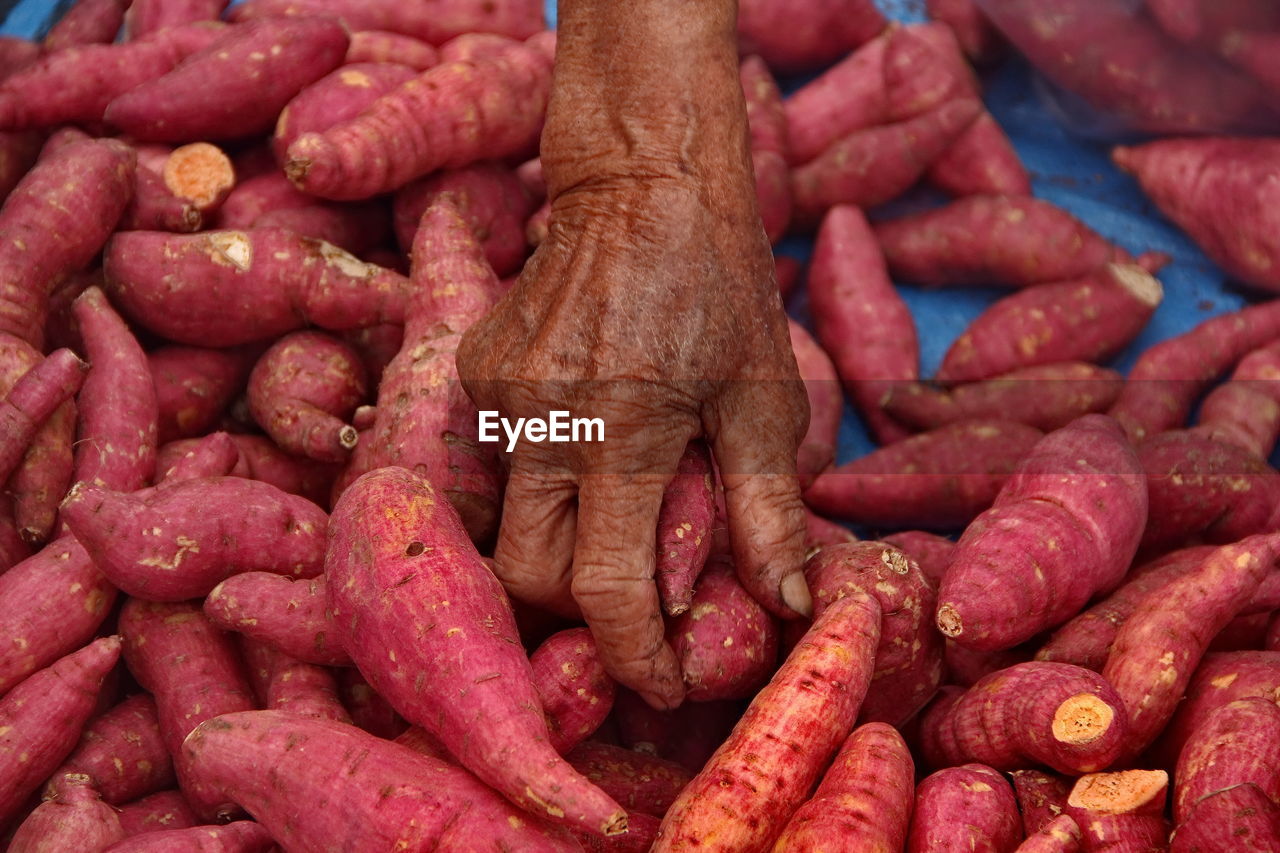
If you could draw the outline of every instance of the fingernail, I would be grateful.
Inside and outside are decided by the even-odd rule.
[[[802,572],[796,571],[784,577],[780,584],[780,594],[784,603],[794,611],[808,618],[812,617],[813,609],[812,597]]]

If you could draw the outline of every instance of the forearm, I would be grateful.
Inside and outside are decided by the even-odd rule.
[[[692,178],[736,199],[751,185],[744,102],[739,80],[735,28],[736,0],[561,0],[556,75],[543,142],[543,159],[552,191],[625,178]]]

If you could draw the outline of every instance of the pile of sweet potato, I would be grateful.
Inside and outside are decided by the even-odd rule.
[[[985,109],[970,61],[989,62],[1002,40],[968,0],[930,1],[932,24],[891,26],[869,0],[741,0],[742,79],[762,222],[770,237],[816,235],[808,269],[779,256],[780,291],[806,290],[811,322],[791,329],[813,416],[796,460],[809,514],[811,619],[781,623],[748,594],[727,551],[716,462],[700,441],[690,445],[666,494],[654,542],[656,582],[689,700],[661,713],[608,677],[588,628],[508,599],[485,558],[499,523],[504,470],[456,379],[460,336],[506,294],[551,216],[536,152],[556,48],[538,0],[186,0],[79,0],[40,42],[0,37],[0,684],[0,828],[11,851],[772,850],[931,851],[1280,850],[1280,474],[1267,462],[1280,435],[1280,301],[1256,303],[1150,347],[1126,378],[1105,365],[1136,338],[1163,300],[1160,254],[1133,254],[1041,198],[1000,126]],[[1258,288],[1280,289],[1280,228],[1271,228],[1280,142],[1206,137],[1118,148],[1113,157],[1230,274]],[[950,347],[935,377],[922,377],[916,325],[894,282],[1008,288]],[[846,395],[881,447],[838,468],[833,464]],[[886,216],[880,206],[925,183],[951,198],[914,214]],[[783,100],[774,73],[823,70]],[[1218,21],[1240,3],[1186,2]]]

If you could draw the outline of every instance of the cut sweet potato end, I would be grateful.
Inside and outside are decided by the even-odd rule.
[[[1091,743],[1103,736],[1110,728],[1114,720],[1115,710],[1096,695],[1089,693],[1082,693],[1069,697],[1059,705],[1054,715],[1051,728],[1054,738],[1059,742],[1072,745],[1081,745]]]
[[[1141,266],[1130,264],[1111,264],[1108,268],[1108,272],[1113,280],[1144,304],[1153,307],[1159,306],[1163,299],[1163,289],[1159,281]]]
[[[359,441],[359,433],[353,426],[346,425],[339,429],[338,438],[339,445],[345,449],[350,450],[354,449],[357,445]]]
[[[1125,770],[1125,771],[1089,774],[1083,776],[1077,781],[1068,798],[1068,806],[1106,814],[1136,814],[1159,813],[1163,810],[1168,786],[1168,774],[1163,770]]]
[[[176,196],[189,200],[197,209],[205,210],[220,202],[235,184],[235,174],[232,162],[222,150],[209,143],[199,142],[182,146],[174,150],[165,161],[163,176],[166,186]]]
[[[937,627],[946,637],[953,638],[960,636],[963,631],[963,624],[960,616],[952,606],[947,603],[938,608],[936,616]]]

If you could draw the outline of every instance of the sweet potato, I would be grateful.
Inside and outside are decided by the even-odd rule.
[[[374,690],[357,668],[339,670],[339,682],[342,699],[356,726],[382,739],[397,739],[410,728],[409,723],[400,716],[381,694]]]
[[[1124,427],[1131,440],[1138,442],[1151,435],[1181,426],[1186,420],[1196,399],[1209,383],[1248,353],[1280,337],[1280,299],[1251,306],[1204,321],[1188,332],[1163,340],[1145,351],[1132,368],[1121,396],[1110,412]]]
[[[538,138],[550,88],[550,62],[540,52],[515,45],[497,58],[473,62],[453,62],[435,66],[369,106],[360,116],[321,133],[306,133],[290,144],[284,169],[295,185],[312,194],[331,199],[360,199],[399,188],[412,180],[443,167],[461,167],[482,159],[507,157],[527,151]]]
[[[128,838],[108,848],[104,853],[196,853],[268,853],[276,848],[273,836],[260,824],[252,821],[240,820],[221,825],[201,825],[178,829],[164,829]]]
[[[167,790],[155,793],[118,807],[120,824],[128,837],[148,833],[174,829],[183,829],[198,825],[199,821],[181,793],[176,790]]]
[[[923,780],[916,789],[914,811],[906,848],[909,853],[948,853],[952,851],[1014,851],[1021,839],[1021,824],[1014,795],[1006,779],[994,770],[981,764],[967,764],[937,771]]]
[[[871,679],[873,650],[879,643],[880,606],[875,599],[854,591],[828,606],[766,687],[757,695],[729,737],[671,807],[663,821],[653,851],[688,850],[744,851],[769,849],[816,782],[826,764],[851,731]]]
[[[579,831],[572,832],[583,848],[594,853],[649,853],[655,840],[660,824],[659,818],[641,812],[628,812],[628,831],[623,834],[604,838]]]
[[[703,442],[693,442],[687,447],[678,464],[676,473],[664,492],[662,506],[658,517],[655,577],[664,611],[671,616],[677,616],[688,610],[693,597],[694,584],[706,564],[711,547],[712,529],[716,519],[715,478],[709,451]]]
[[[611,711],[616,687],[614,682],[605,672],[589,629],[575,628],[558,632],[547,639],[530,656],[533,680],[546,715],[552,747],[563,755],[594,733]]]
[[[99,794],[91,785],[89,777],[79,774],[72,774],[58,779],[54,793],[31,812],[17,829],[7,849],[13,853],[53,853],[68,850],[100,851],[125,838],[126,834],[115,809],[103,802]]]
[[[89,642],[112,608],[117,591],[95,566],[86,551],[73,537],[64,536],[46,546],[39,552],[0,575],[0,636],[7,638],[0,656],[0,695],[5,694],[30,675]]]
[[[790,339],[800,376],[804,382],[809,402],[810,417],[808,428],[797,452],[797,467],[802,486],[808,485],[817,474],[830,467],[834,459],[844,404],[836,369],[831,359],[803,326],[793,320],[789,320]]]
[[[1117,260],[1116,251],[1107,241],[1065,211],[1045,201],[1023,196],[984,196],[965,197],[938,209],[878,223],[873,229],[894,277],[929,285],[976,284],[1017,287],[1082,278]]]
[[[54,779],[67,774],[84,776],[106,802],[118,805],[173,786],[175,780],[171,759],[160,733],[155,701],[146,693],[130,697],[88,723],[80,737],[80,742],[54,775]],[[57,793],[51,784],[47,793]]]
[[[1158,141],[1135,147],[1117,147],[1111,156],[1118,166],[1135,176],[1150,199],[1230,275],[1246,283],[1273,292],[1280,291],[1280,245],[1275,236],[1274,208],[1268,179],[1280,158],[1280,143],[1273,140],[1214,137],[1203,139],[1175,139]],[[1227,201],[1239,197],[1240,203]]]
[[[1043,434],[1030,426],[993,420],[960,422],[912,437],[821,474],[803,494],[807,505],[824,514],[877,526],[945,529],[963,525],[989,506],[1021,458],[1031,449]]]
[[[185,200],[204,216],[211,215],[218,210],[235,184],[236,177],[232,161],[221,149],[207,142],[195,142],[165,151],[164,156],[147,165],[159,172],[167,188],[175,197]],[[144,150],[140,164],[148,158]]]
[[[902,531],[883,537],[884,541],[898,548],[917,564],[926,580],[936,589],[954,552],[955,543],[947,538],[923,531]]]
[[[741,62],[739,70],[746,103],[750,148],[754,151],[758,150],[769,151],[782,155],[784,160],[788,159],[789,145],[786,113],[778,85],[765,62],[759,56],[745,56]]]
[[[495,470],[496,445],[479,443],[476,409],[458,381],[455,356],[464,332],[490,308],[489,293],[494,277],[470,228],[446,199],[439,200],[426,212],[414,241],[412,279],[416,289],[407,313],[403,348],[385,370],[378,391],[377,415],[367,450],[344,474],[348,481],[363,470],[394,464],[420,473],[445,495],[458,511],[475,543],[488,542],[496,532],[499,509],[499,487]]]
[[[586,741],[574,747],[564,758],[580,773],[633,813],[640,812],[662,817],[680,793],[694,776],[678,764],[650,755],[594,741]]]
[[[1188,739],[1178,759],[1175,775],[1174,825],[1183,824],[1191,815],[1197,804],[1206,797],[1240,784],[1253,784],[1274,803],[1280,799],[1280,770],[1272,754],[1280,737],[1280,707],[1268,699],[1253,697],[1222,705],[1207,714]]]
[[[882,255],[864,215],[855,207],[842,205],[829,210],[817,234],[808,280],[808,290],[816,333],[858,409],[877,439],[887,444],[903,437],[906,433],[883,412],[881,405],[885,394],[898,383],[919,379],[919,345],[912,315],[891,282]],[[843,415],[842,406],[838,402],[833,413],[837,421]]]
[[[1209,393],[1200,406],[1197,425],[1194,430],[1218,441],[1235,445],[1263,459],[1269,457],[1280,434],[1280,376],[1280,343],[1271,343],[1248,354],[1238,363],[1229,380]]]
[[[1061,626],[1036,653],[1037,660],[1072,664],[1099,672],[1105,664],[1117,632],[1149,594],[1198,569],[1202,561],[1214,550],[1212,546],[1193,546],[1172,552],[1132,570],[1122,585],[1109,595]]]
[[[793,218],[799,224],[816,224],[828,208],[842,204],[870,207],[892,200],[917,182],[929,164],[957,138],[981,113],[981,104],[976,99],[964,98],[949,101],[922,115],[900,122],[857,131],[835,142],[816,158],[792,171]]]
[[[988,510],[978,517],[962,534],[938,592],[937,625],[944,635],[963,645],[980,650],[1007,649],[1069,619],[1096,593],[1112,589],[1121,582],[1136,552],[1147,518],[1146,483],[1136,454],[1115,422],[1103,415],[1087,415],[1042,439],[1021,462]]]
[[[816,515],[810,511],[806,510],[806,547],[812,550],[836,544],[859,541],[857,537],[853,532],[843,525],[826,519]]]
[[[106,673],[114,667],[120,655],[120,637],[101,638],[32,675],[0,699],[0,821],[9,822],[26,800],[73,749],[83,726],[92,714]]]
[[[1060,815],[1036,833],[1027,836],[1023,842],[1016,849],[1016,853],[1075,853],[1082,850],[1082,832],[1073,818],[1067,815]]]
[[[1177,827],[1173,836],[1170,850],[1179,853],[1210,853],[1223,849],[1224,840],[1230,839],[1230,849],[1234,851],[1271,851],[1280,848],[1280,808],[1255,785],[1243,784],[1209,795],[1193,808],[1185,821]]]
[[[1084,850],[1091,851],[1157,851],[1166,849],[1169,830],[1164,814],[1169,776],[1162,770],[1127,770],[1116,772],[1088,774],[1078,779],[1068,797],[1066,811],[1076,822],[1083,832]]]
[[[73,303],[73,313],[80,329],[91,368],[78,399],[80,419],[75,467],[75,478],[96,487],[129,492],[150,484],[155,472],[158,408],[156,394],[145,354],[124,322],[111,307],[100,289],[92,286]]]
[[[277,158],[283,162],[289,145],[304,133],[321,132],[356,117],[379,98],[417,76],[416,72],[406,65],[390,62],[369,61],[353,64],[347,63],[305,87],[280,110],[271,144]]]
[[[925,8],[930,19],[946,24],[954,33],[966,56],[975,63],[984,64],[998,58],[1003,51],[1004,43],[999,32],[984,15],[979,5],[972,0],[925,0]]]
[[[533,210],[532,200],[511,170],[497,163],[483,162],[461,168],[445,170],[402,187],[394,196],[394,223],[397,240],[404,252],[410,252],[424,212],[437,200],[448,199],[471,228],[476,239],[483,246],[485,257],[497,276],[510,275],[520,269],[526,257],[525,221]]]
[[[55,352],[25,373],[8,391],[0,402],[0,481],[7,481],[26,453],[34,437],[51,415],[78,391],[89,366],[78,359],[70,350],[62,349]]]
[[[195,771],[228,801],[245,807],[271,835],[290,849],[313,850],[333,846],[354,852],[390,849],[398,842],[407,848],[460,849],[483,837],[486,844],[517,850],[546,851],[561,849],[567,840],[566,832],[518,811],[464,771],[336,722],[296,717],[276,710],[227,714],[202,724],[186,741],[183,751]],[[307,821],[297,820],[302,803],[308,811],[321,806]]]
[[[543,6],[534,0],[451,0],[446,4],[419,6],[388,0],[252,0],[235,6],[230,15],[232,21],[283,15],[331,15],[342,19],[351,31],[378,29],[408,35],[438,46],[458,35],[468,33],[492,33],[523,40],[544,28]]]
[[[872,0],[856,0],[836,6],[810,0],[742,0],[737,23],[742,55],[758,54],[776,71],[791,72],[820,68],[879,34],[886,26],[886,20]]]
[[[166,28],[192,23],[218,20],[228,4],[228,0],[131,0],[125,16],[125,32],[128,40],[134,40]]]
[[[777,660],[778,625],[768,611],[758,604],[738,581],[730,560],[714,556],[698,579],[689,610],[669,620],[667,626],[667,639],[680,662],[688,700],[741,699],[753,695],[775,669]]]
[[[337,466],[296,457],[283,453],[272,441],[262,436],[228,433],[240,456],[228,475],[263,481],[288,493],[298,495],[314,502],[328,502],[330,487],[337,472]],[[200,445],[201,439],[186,439],[170,442],[157,452],[157,471],[166,471],[177,463],[189,452]]]
[[[50,29],[43,39],[43,46],[46,52],[87,44],[102,44],[114,42],[123,22],[125,11],[129,4],[128,0],[78,0]]]
[[[440,62],[445,63],[461,61],[484,61],[501,55],[520,43],[517,39],[495,33],[471,32],[461,34],[440,45]]]
[[[264,704],[265,708],[318,719],[336,721],[350,724],[352,719],[340,700],[338,684],[333,672],[329,669],[293,659],[275,650],[271,650],[271,663]]]
[[[34,131],[0,131],[0,205],[36,162],[43,140],[42,135]]]
[[[1198,570],[1145,597],[1118,632],[1102,674],[1115,687],[1129,710],[1130,732],[1125,756],[1135,755],[1150,744],[1169,721],[1176,705],[1211,639],[1247,603],[1265,573],[1273,570],[1280,547],[1280,535],[1266,535],[1246,538],[1237,543],[1221,547],[1204,559]]]
[[[1011,771],[1010,776],[1022,817],[1025,836],[1034,835],[1063,815],[1072,784],[1068,778],[1041,770],[1022,769]]]
[[[19,532],[17,523],[14,517],[14,508],[12,499],[5,495],[0,497],[0,574],[31,556],[31,547]]]
[[[286,229],[264,228],[247,231],[215,231],[189,235],[174,235],[156,232],[130,232],[117,234],[108,245],[104,264],[108,291],[122,312],[143,326],[174,342],[205,346],[230,346],[275,337],[310,323],[335,332],[387,322],[402,322],[410,287],[407,279],[395,272],[367,264],[333,245],[301,237]]]
[[[1049,79],[1080,96],[1100,111],[1115,114],[1134,130],[1160,134],[1207,132],[1222,128],[1247,126],[1261,108],[1259,89],[1249,79],[1208,58],[1190,52],[1167,37],[1147,19],[1107,0],[1068,0],[1055,4],[1051,13],[1033,0],[995,0],[983,4],[987,16]]]
[[[1124,747],[1127,731],[1126,710],[1117,694],[1098,674],[1076,666],[1041,662],[1023,663],[984,677],[964,693],[939,697],[925,713],[920,726],[924,758],[935,768],[977,761],[997,769],[1010,770],[1029,764],[1046,765],[1062,773],[1075,774],[1098,771],[1110,765]]]
[[[885,851],[897,851],[903,848],[909,826],[914,794],[914,765],[906,744],[896,730],[884,723],[869,723],[855,730],[844,743],[810,799],[793,814],[773,848],[776,853],[788,851],[817,851],[832,848]]]
[[[132,200],[121,217],[117,227],[120,231],[149,230],[188,233],[199,230],[203,225],[203,214],[185,199],[179,198],[169,191],[160,175],[140,166],[135,170]]]
[[[0,82],[14,72],[35,62],[43,52],[42,45],[32,40],[10,35],[2,35],[0,39]]]
[[[254,418],[284,451],[328,462],[342,462],[357,441],[357,431],[347,422],[367,393],[367,382],[363,365],[354,351],[344,343],[323,333],[303,331],[285,336],[272,345],[257,362],[249,378],[248,404]]]
[[[155,697],[160,733],[174,762],[179,786],[197,815],[206,820],[219,816],[217,792],[198,774],[194,773],[181,752],[184,739],[197,725],[222,713],[254,709],[255,702],[238,653],[227,637],[202,615],[197,603],[153,603],[131,598],[126,601],[119,615],[119,628],[124,640],[124,657],[135,680]]]
[[[315,17],[253,21],[229,27],[223,36],[204,50],[191,54],[164,76],[145,82],[113,99],[103,115],[104,121],[140,141],[179,142],[244,138],[269,130],[284,107],[297,93],[341,64],[348,46],[348,34],[333,18]]]
[[[942,642],[931,623],[935,595],[917,566],[902,552],[882,542],[869,541],[825,547],[809,559],[804,571],[813,596],[815,616],[843,596],[862,592],[876,599],[882,614],[879,643],[876,651],[871,686],[860,712],[860,722],[883,722],[899,726],[911,717],[931,698],[940,683],[942,672]]]
[[[435,47],[421,40],[398,33],[378,30],[365,30],[352,33],[344,62],[346,66],[362,64],[396,64],[421,71],[439,63],[439,53]]]
[[[11,192],[0,211],[0,232],[7,236],[0,244],[0,330],[40,347],[49,295],[54,283],[62,276],[87,265],[102,247],[130,199],[136,157],[131,148],[117,141],[88,139],[74,142],[44,156]]]
[[[1199,536],[1214,542],[1232,542],[1251,534],[1277,529],[1271,519],[1280,496],[1280,475],[1262,460],[1240,448],[1218,442],[1191,431],[1172,431],[1154,437],[1140,444],[1139,458],[1147,477],[1151,511],[1143,542],[1146,547],[1166,547]]]
[[[186,346],[165,346],[148,352],[147,358],[157,400],[158,412],[158,443],[165,444],[178,439],[205,435],[236,396],[242,391],[253,362],[253,351],[248,349],[232,349],[228,350]]]
[[[213,223],[218,229],[249,229],[264,215],[273,211],[305,207],[322,203],[318,199],[300,191],[277,169],[261,174],[244,176],[237,167],[237,181],[216,213]]]
[[[965,382],[988,379],[1017,369],[1066,361],[1103,362],[1115,355],[1140,333],[1164,297],[1161,283],[1137,265],[1111,264],[1082,279],[1031,286],[997,301],[976,318],[947,350],[935,376],[941,382]]]
[[[226,630],[234,630],[277,648],[289,656],[311,663],[334,666],[350,664],[350,656],[333,640],[331,624],[326,614],[324,577],[298,580],[284,576],[262,572],[248,572],[225,579],[210,592],[204,604],[204,612],[211,621]]]
[[[475,551],[456,512],[427,481],[402,468],[386,467],[367,473],[346,489],[339,499],[330,522],[330,545],[326,562],[329,602],[342,644],[370,682],[405,718],[437,735],[462,764],[518,804],[602,835],[625,831],[625,814],[615,803],[562,762],[551,747],[529,665],[520,648],[515,623],[501,587]],[[442,617],[450,624],[425,633],[404,631],[405,625],[436,625]],[[469,686],[460,694],[425,688],[446,683]],[[390,598],[380,592],[389,584],[397,584],[398,594]],[[502,719],[504,725],[491,727],[480,725],[485,719]],[[454,648],[468,650],[460,655],[447,650]]]

